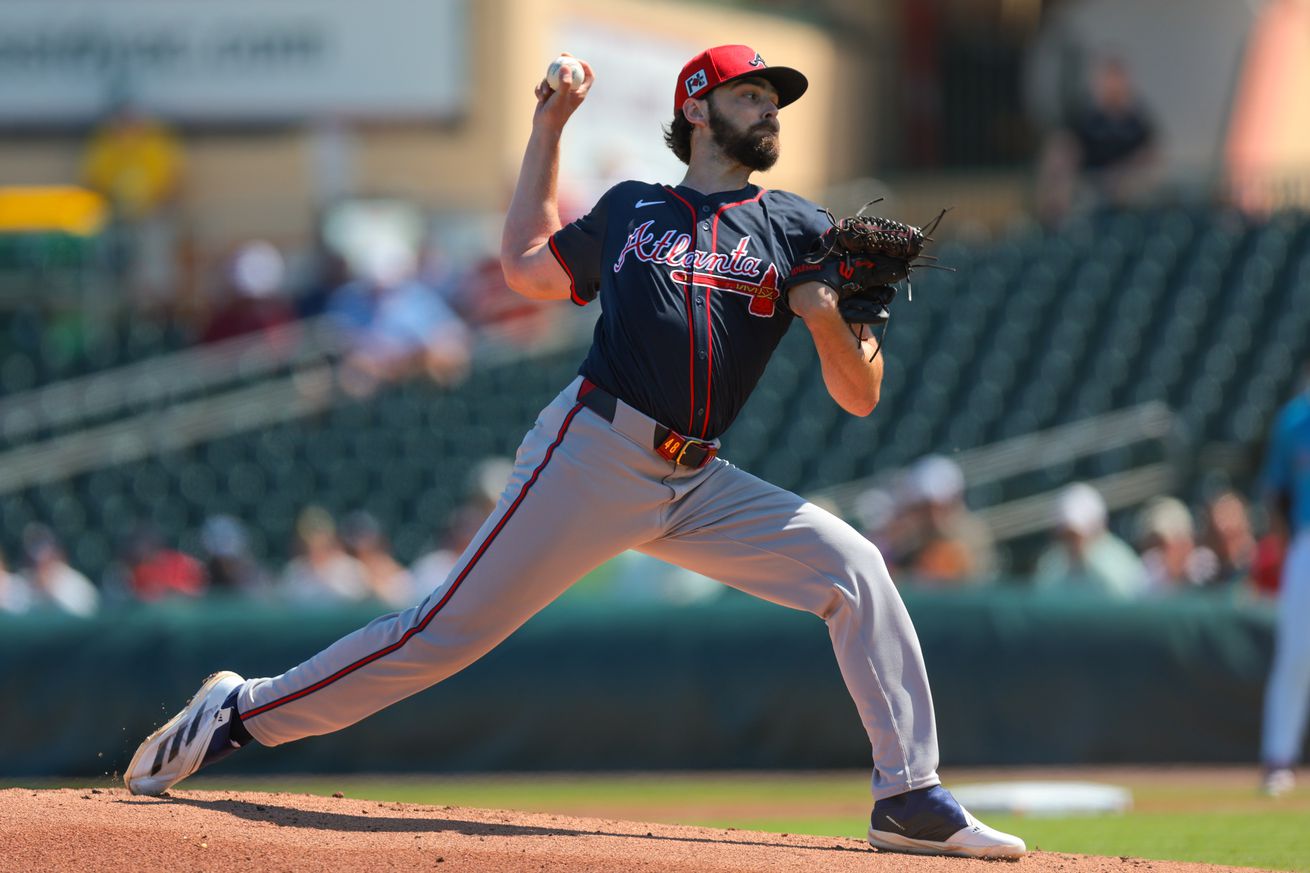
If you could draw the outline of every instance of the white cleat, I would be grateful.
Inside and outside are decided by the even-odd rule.
[[[1275,798],[1283,796],[1294,790],[1295,786],[1295,775],[1292,769],[1283,767],[1268,769],[1262,783],[1262,793],[1269,797]]]
[[[880,801],[875,805],[868,834],[869,844],[881,850],[913,854],[964,857],[986,859],[1019,859],[1027,853],[1026,844],[1022,839],[992,828],[978,821],[942,786],[935,786]]]
[[[135,795],[158,796],[208,763],[218,760],[238,748],[227,738],[233,710],[221,708],[229,695],[245,681],[234,672],[222,671],[208,677],[183,710],[154,732],[139,746],[125,772],[124,781],[130,793]]]

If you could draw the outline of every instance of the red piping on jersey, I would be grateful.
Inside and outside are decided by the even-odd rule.
[[[585,306],[589,301],[584,300],[577,294],[576,283],[573,273],[558,249],[553,234],[548,239],[548,245],[551,252],[557,261],[565,271],[569,278],[570,284],[570,297],[573,303],[580,306]]]
[[[701,431],[701,439],[707,435],[712,399],[713,346],[712,321],[712,316],[709,323],[708,346],[707,391],[704,416]],[[715,213],[712,226],[711,246],[710,250],[712,254],[717,254],[717,233],[721,215],[728,209],[741,205],[758,201],[767,190],[762,188],[756,195],[749,199],[721,205]],[[706,291],[707,299],[707,315],[711,315],[710,302],[713,287],[707,287]]]
[[[689,368],[690,400],[688,422],[688,432],[694,428],[695,408],[695,346],[694,315],[691,300],[695,285],[694,254],[697,235],[697,221],[695,208],[669,185],[664,188],[687,207],[691,216],[691,237],[693,257],[691,262],[687,264],[688,281],[684,289],[684,294],[687,305],[689,340]],[[711,316],[707,310],[707,320]]]
[[[454,580],[438,603],[429,610],[420,621],[404,633],[399,640],[371,654],[359,659],[329,676],[305,688],[241,714],[244,721],[311,694],[328,686],[372,662],[400,649],[415,635],[422,632],[450,600],[513,515],[552,457],[555,449],[560,445],[573,419],[584,406],[578,402],[566,416],[554,441],[548,448],[542,461],[522,487],[517,497],[465,567]]]
[[[688,423],[689,431],[694,420],[695,402],[695,374],[694,353],[695,349],[694,336],[694,316],[692,300],[695,290],[693,273],[688,273],[688,280],[684,287],[684,300],[688,317],[689,335],[689,375],[690,401]]]
[[[707,319],[707,365],[706,382],[707,388],[705,402],[705,413],[701,430],[701,438],[705,438],[708,428],[708,421],[712,404],[713,343],[713,329],[712,300],[713,286],[708,284],[705,288]],[[712,247],[711,252],[716,254],[716,249]]]

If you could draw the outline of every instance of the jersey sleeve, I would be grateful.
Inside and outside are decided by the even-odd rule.
[[[1283,409],[1277,417],[1270,438],[1261,479],[1264,493],[1267,498],[1275,496],[1290,489],[1292,482],[1290,459],[1292,448],[1290,444],[1293,426],[1292,409],[1288,407]]]
[[[603,195],[588,214],[564,226],[549,238],[548,244],[552,253],[570,278],[570,298],[576,305],[583,306],[595,299],[599,292],[602,254],[608,210],[614,191],[613,187]]]
[[[785,222],[786,232],[784,236],[788,261],[784,287],[789,287],[805,278],[796,274],[796,268],[812,251],[822,236],[833,225],[826,211],[816,203],[793,194],[786,194],[779,204],[785,211]]]

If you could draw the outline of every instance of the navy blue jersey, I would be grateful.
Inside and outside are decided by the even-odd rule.
[[[602,309],[591,349],[578,372],[649,416],[687,436],[711,440],[724,432],[743,406],[793,317],[777,303],[783,281],[830,223],[818,205],[791,193],[748,186],[739,190],[705,195],[688,188],[628,181],[607,190],[589,214],[551,236],[550,248],[570,277],[572,300],[582,306],[599,297]]]

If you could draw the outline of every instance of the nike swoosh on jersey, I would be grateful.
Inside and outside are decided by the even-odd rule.
[[[646,206],[660,204],[666,202],[662,200],[658,201],[645,201],[640,199],[634,204],[634,209],[638,209]]]

